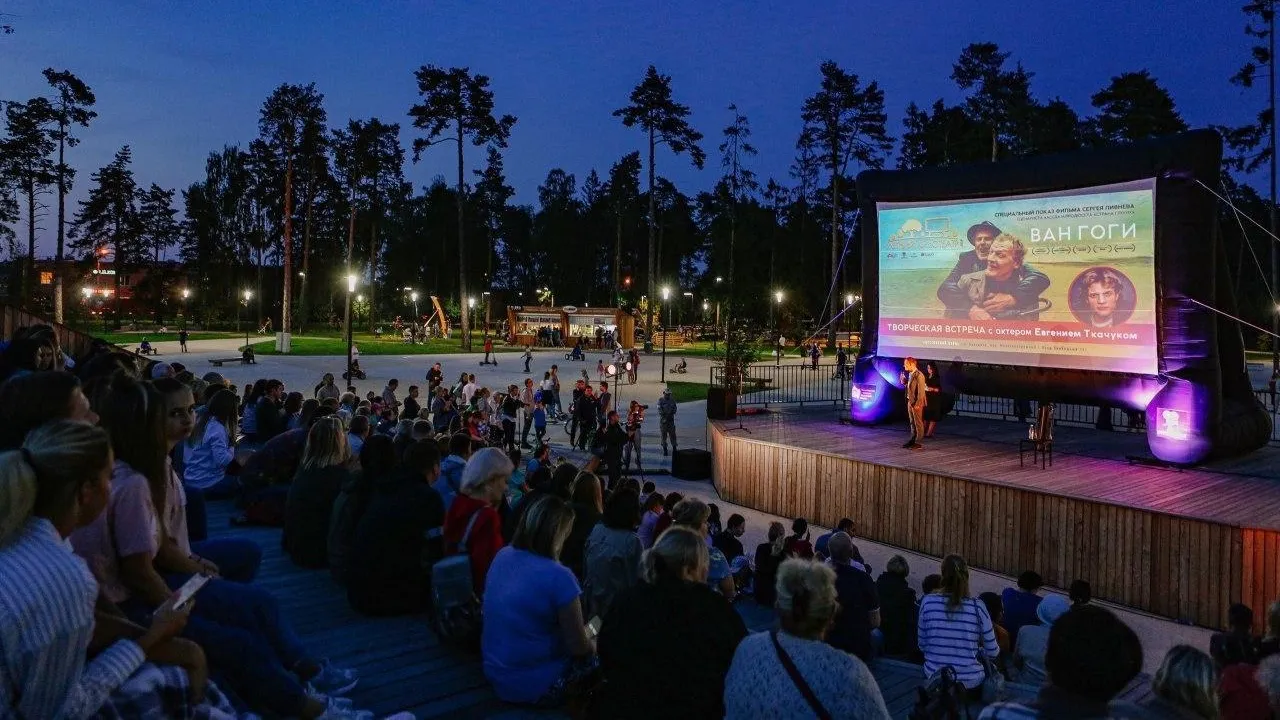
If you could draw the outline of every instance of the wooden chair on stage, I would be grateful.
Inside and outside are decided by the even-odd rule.
[[[1052,403],[1041,403],[1037,411],[1036,423],[1029,428],[1028,438],[1020,439],[1019,444],[1020,467],[1024,466],[1024,453],[1029,447],[1033,454],[1033,466],[1039,458],[1042,469],[1052,465],[1053,459],[1053,432],[1054,420],[1053,411],[1054,407]]]

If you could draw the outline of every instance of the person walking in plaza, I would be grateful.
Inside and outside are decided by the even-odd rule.
[[[532,355],[531,346],[526,346],[523,354],[524,368],[524,372],[526,373],[530,372],[530,364],[533,356]]]
[[[519,401],[521,405],[523,417],[523,426],[520,447],[524,449],[533,449],[527,440],[533,423],[533,415],[535,404],[535,395],[534,384],[532,378],[526,378],[519,394]]]
[[[675,429],[675,417],[678,407],[672,395],[670,388],[664,388],[662,395],[658,403],[660,422],[660,438],[664,456],[668,456],[668,440],[670,440],[671,452],[678,451],[678,442]]]
[[[493,342],[492,338],[486,336],[484,340],[484,359],[481,364],[486,366],[491,364],[495,366],[497,365],[496,358],[493,354]]]
[[[905,383],[905,392],[908,414],[911,427],[911,437],[902,447],[918,450],[924,446],[919,442],[924,436],[924,425],[923,414],[927,399],[927,384],[924,375],[919,371],[916,359],[908,356],[904,361]]]

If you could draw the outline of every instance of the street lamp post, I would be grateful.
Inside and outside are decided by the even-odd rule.
[[[416,323],[418,317],[418,303],[419,295],[417,291],[412,291],[410,295],[414,310],[414,322]]]
[[[779,290],[774,291],[774,299],[779,308],[779,325],[780,323],[780,308],[783,298],[783,292]],[[780,368],[780,360],[783,349],[780,344],[775,354],[775,366]],[[770,324],[772,328],[773,323],[773,306],[771,303]]]
[[[185,288],[180,292],[183,300],[182,311],[182,323],[181,327],[186,328],[188,321],[187,302],[190,295],[190,289]]]
[[[469,297],[467,301],[470,312],[469,313],[471,321],[470,333],[474,334],[474,326],[476,322],[474,311],[476,302],[474,297]]]
[[[717,346],[718,336],[720,333],[720,308],[721,302],[718,289],[723,280],[722,276],[716,276],[715,281],[717,288],[717,297],[715,309],[715,326],[713,332],[713,352],[718,352]]]
[[[346,358],[346,378],[348,385],[352,385],[353,355],[352,310],[352,295],[356,286],[356,276],[353,274],[347,274],[347,297],[345,318],[347,347]]]
[[[667,334],[670,323],[670,312],[668,302],[671,292],[669,287],[665,286],[661,289],[661,293],[664,305],[667,305],[668,310],[667,325],[663,330],[662,341],[662,349],[661,370],[660,381],[665,381],[666,372],[665,365],[665,357],[667,342]]]
[[[244,300],[243,305],[246,311],[250,300],[252,296],[252,292],[246,289],[242,292]],[[244,349],[247,351],[249,347],[249,326],[244,326],[245,338]],[[238,317],[238,324],[242,324],[242,313]]]

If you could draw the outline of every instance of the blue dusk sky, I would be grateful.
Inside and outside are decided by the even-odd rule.
[[[106,163],[119,145],[132,145],[138,183],[183,188],[202,178],[207,153],[255,138],[260,104],[279,83],[315,83],[324,96],[331,127],[370,116],[401,124],[405,147],[414,135],[405,113],[417,98],[412,71],[423,64],[466,67],[491,77],[498,111],[519,117],[505,158],[518,203],[535,203],[537,187],[551,168],[561,167],[582,181],[593,167],[603,176],[622,154],[642,147],[642,136],[612,117],[651,63],[672,77],[675,97],[692,108],[691,123],[706,136],[707,168],[697,172],[686,159],[659,153],[658,170],[689,194],[709,187],[720,172],[716,150],[733,102],[749,117],[760,156],[750,162],[763,181],[771,176],[787,183],[802,101],[817,88],[819,63],[826,58],[884,87],[892,135],[899,135],[905,106],[961,96],[947,76],[964,45],[993,40],[1034,74],[1032,89],[1040,101],[1059,97],[1087,115],[1090,96],[1121,72],[1148,69],[1170,92],[1191,126],[1244,123],[1263,102],[1263,91],[1234,88],[1227,80],[1248,54],[1244,15],[1233,0],[1078,0],[1056,3],[1020,0],[777,1],[518,2],[408,1],[299,2],[286,0],[183,2],[119,0],[0,0],[0,11],[17,32],[0,38],[0,99],[23,100],[46,91],[42,68],[70,69],[94,88],[99,116],[68,158],[79,171],[73,201],[82,197],[90,172]],[[446,148],[434,148],[406,172],[417,186],[453,172],[453,154]],[[38,253],[51,253],[53,224],[45,220]],[[483,161],[478,149],[467,159],[471,168]]]

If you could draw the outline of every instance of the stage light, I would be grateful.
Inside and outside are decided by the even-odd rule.
[[[606,368],[606,374],[611,377],[617,374],[617,369],[615,365],[611,364]]]

